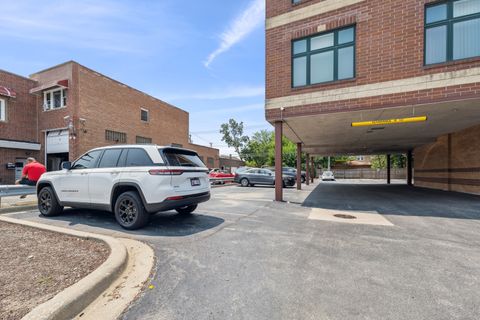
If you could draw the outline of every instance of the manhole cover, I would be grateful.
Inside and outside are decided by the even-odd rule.
[[[345,219],[356,219],[356,217],[351,215],[343,214],[336,214],[333,216],[338,218]]]

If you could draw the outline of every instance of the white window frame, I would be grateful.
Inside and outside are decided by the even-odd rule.
[[[6,101],[4,99],[0,99],[0,121],[5,122],[6,120]]]
[[[44,111],[54,110],[66,107],[68,105],[64,103],[66,99],[65,98],[69,96],[67,95],[66,94],[66,89],[64,88],[54,88],[56,89],[47,90],[43,92],[43,107]],[[61,95],[60,99],[60,103],[61,103],[60,107],[54,107],[54,103],[53,94],[57,92],[60,91],[60,95]],[[47,96],[50,92],[50,103],[48,106],[47,101]]]
[[[149,110],[144,108],[140,108],[141,110],[141,114],[143,110],[144,111],[147,113],[147,119],[146,121],[142,119],[142,118],[141,116],[141,121],[147,123],[145,122],[149,122],[150,118],[149,114]]]

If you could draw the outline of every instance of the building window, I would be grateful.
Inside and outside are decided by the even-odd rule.
[[[340,80],[354,78],[355,76],[355,27],[351,26],[333,31],[293,41],[292,44],[292,87],[299,87]]]
[[[105,130],[105,139],[108,141],[113,141],[119,143],[126,143],[127,141],[127,134],[122,132],[118,132],[110,130]]]
[[[6,103],[4,99],[0,99],[0,121],[6,121]]]
[[[65,107],[67,104],[67,90],[65,89],[52,89],[54,90],[44,91],[44,100],[43,107],[45,111]]]
[[[136,144],[152,144],[152,138],[137,136],[136,137]]]
[[[150,121],[149,120],[149,111],[147,109],[143,109],[142,107],[141,112],[141,121],[146,122]]]
[[[436,4],[426,6],[425,15],[425,64],[427,65],[475,57],[480,56],[480,0],[449,0]]]

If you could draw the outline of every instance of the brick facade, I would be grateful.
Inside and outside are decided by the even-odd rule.
[[[301,95],[322,91],[345,88],[430,75],[480,67],[480,57],[433,66],[424,66],[423,61],[424,15],[425,4],[433,1],[406,0],[401,2],[393,0],[368,0],[304,20],[297,21],[266,31],[266,48],[267,52],[266,73],[266,94],[267,100],[280,97]],[[349,25],[356,25],[356,77],[352,80],[346,80],[292,89],[291,76],[291,41],[309,35],[317,34],[319,26],[326,31]],[[480,82],[469,84],[391,94],[379,94],[372,97],[357,99],[334,100],[330,102],[307,104],[285,110],[283,117],[292,116],[387,107],[415,104],[437,100],[441,101],[462,99],[480,94]],[[291,1],[275,0],[267,0],[267,17],[274,17],[273,13],[281,14],[302,6],[308,6],[322,1],[313,0],[302,2],[298,5],[292,5]],[[279,118],[279,108],[266,109],[267,120],[272,121]]]
[[[267,0],[266,45],[266,120],[272,123],[300,117],[347,112],[411,106],[429,105],[449,102],[453,105],[458,102],[477,101],[480,97],[480,57],[472,58],[433,65],[424,65],[425,5],[438,1],[434,0],[304,0],[295,5],[289,0]],[[474,127],[462,131],[439,137],[437,142],[414,150],[415,162],[415,184],[419,186],[474,193],[480,193],[480,176],[478,172],[480,155],[480,127]],[[292,41],[354,24],[356,32],[355,41],[355,78],[295,88],[292,87]]]
[[[217,149],[189,143],[184,147],[188,149],[194,150],[198,153],[202,160],[208,168],[212,169],[213,168],[217,168],[220,166],[219,161],[219,150]]]
[[[21,142],[38,143],[39,139],[37,116],[37,110],[34,108],[37,102],[36,97],[29,94],[29,90],[36,86],[36,82],[30,79],[19,76],[6,71],[0,70],[0,86],[8,87],[16,92],[16,98],[0,96],[5,102],[6,112],[6,121],[0,121],[0,140],[7,140],[13,142],[17,141]],[[40,152],[33,150],[25,150],[5,148],[0,148],[0,184],[11,183],[15,181],[15,170],[6,168],[8,163],[15,163],[18,161],[22,161],[29,157],[38,157]]]
[[[480,194],[480,126],[476,126],[462,131],[439,137],[437,142],[415,149],[414,176],[416,186],[452,191]]]
[[[13,89],[17,92],[17,97],[7,100],[8,121],[4,123],[0,122],[0,140],[4,139],[17,140],[41,143],[41,151],[27,151],[11,149],[1,149],[0,162],[0,183],[8,184],[13,183],[14,171],[5,169],[6,163],[15,162],[15,158],[24,158],[28,155],[37,157],[42,163],[46,163],[45,155],[46,135],[50,131],[69,130],[70,137],[68,141],[68,157],[71,161],[92,148],[119,143],[115,141],[107,141],[105,131],[109,130],[127,134],[125,143],[134,144],[142,138],[159,145],[180,145],[194,150],[205,157],[205,161],[209,158],[213,159],[214,166],[218,166],[219,150],[189,143],[189,116],[187,112],[119,82],[72,61],[32,74],[29,79],[0,71],[0,84]],[[44,111],[43,91],[30,94],[31,89],[56,82],[68,79],[67,98],[66,107]],[[148,110],[149,121],[141,121],[141,109]]]

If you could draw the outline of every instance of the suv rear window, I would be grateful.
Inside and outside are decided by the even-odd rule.
[[[164,153],[163,155],[166,161],[169,166],[197,167],[204,167],[204,164],[196,153],[192,151],[176,149],[159,149],[160,154]]]
[[[102,157],[98,166],[100,168],[111,168],[116,167],[119,159],[119,157],[122,151],[122,149],[106,149]]]
[[[145,150],[141,149],[128,149],[128,153],[126,159],[126,167],[136,167],[149,166],[153,166],[153,162]]]

